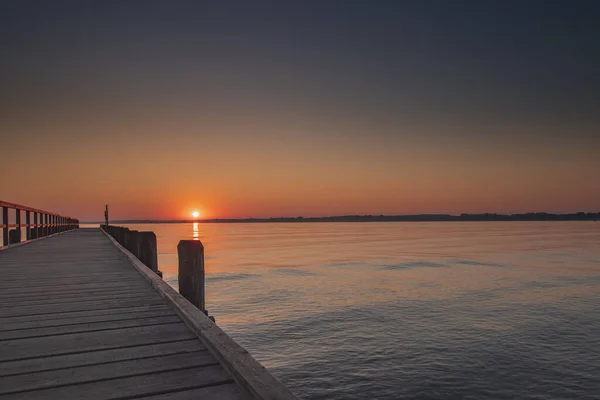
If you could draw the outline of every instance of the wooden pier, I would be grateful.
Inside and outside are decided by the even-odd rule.
[[[156,272],[146,266],[108,234],[99,229],[69,229],[26,242],[5,246],[0,252],[0,399],[183,399],[297,399],[294,395],[202,312],[164,282]]]

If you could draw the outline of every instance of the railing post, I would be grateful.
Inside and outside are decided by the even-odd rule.
[[[33,225],[30,230],[30,239],[34,239],[38,237],[38,228],[37,226],[38,214],[39,213],[35,212],[33,214]]]
[[[21,241],[21,210],[19,209],[15,209],[15,213],[16,219],[15,217],[16,225],[16,232],[14,235],[15,243],[17,243]]]
[[[31,238],[31,218],[30,211],[26,211],[25,218],[26,216],[26,240],[30,240]]]
[[[204,258],[204,248],[202,243],[198,240],[181,240],[177,247],[179,263],[178,280],[180,294],[205,313],[205,281]]]
[[[34,213],[34,218],[36,233],[36,238],[42,237],[41,236],[41,231],[40,227],[42,219],[42,217],[41,212],[39,215],[36,211],[36,213]]]
[[[8,208],[6,207],[2,207],[2,220],[4,225],[3,228],[3,245],[5,246],[9,244],[9,240],[8,213]]]

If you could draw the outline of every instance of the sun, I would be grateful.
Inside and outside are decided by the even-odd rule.
[[[200,216],[200,212],[196,210],[192,212],[192,217],[194,218],[198,218]]]

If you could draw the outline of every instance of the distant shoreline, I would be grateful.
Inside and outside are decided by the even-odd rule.
[[[262,223],[285,222],[465,222],[520,221],[528,221],[533,222],[538,221],[595,221],[600,220],[600,213],[588,213],[581,212],[568,214],[533,213],[519,214],[493,214],[489,213],[479,214],[463,214],[459,215],[437,214],[397,215],[355,215],[320,217],[282,217],[260,218],[223,219],[179,220],[115,220],[110,223],[123,224],[150,224],[173,223]],[[87,224],[98,224],[103,221],[80,222]]]

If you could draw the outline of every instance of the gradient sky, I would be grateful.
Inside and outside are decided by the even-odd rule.
[[[112,218],[188,218],[192,209],[200,209],[205,217],[240,217],[487,212],[553,212],[600,211],[600,20],[600,2],[594,1],[220,1],[15,1],[0,2],[0,139],[3,165],[0,199],[94,220],[101,219],[105,202],[110,204]]]

